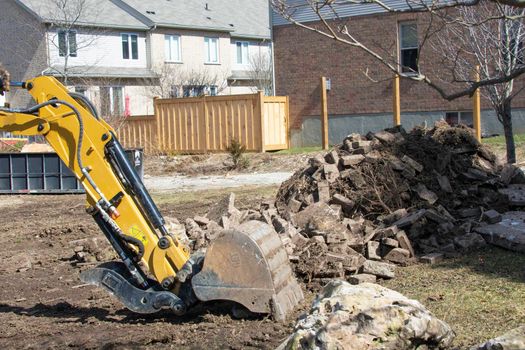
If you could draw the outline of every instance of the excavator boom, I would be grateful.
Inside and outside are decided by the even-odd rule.
[[[232,231],[225,231],[208,249],[206,255],[194,253],[167,230],[163,217],[127,158],[111,127],[98,114],[91,102],[81,95],[71,93],[55,78],[42,76],[21,83],[7,82],[8,74],[0,69],[0,93],[8,90],[10,86],[27,90],[36,102],[35,106],[23,109],[0,108],[0,130],[22,135],[42,135],[62,160],[73,172],[86,190],[87,208],[120,258],[120,262],[107,263],[81,274],[83,280],[103,288],[115,296],[129,309],[141,313],[152,313],[167,307],[177,314],[182,314],[197,302],[215,300],[231,300],[244,306],[252,312],[273,314],[276,319],[284,319],[286,315],[303,297],[301,290],[292,274],[286,253],[278,236],[272,227],[261,222],[249,222]]]

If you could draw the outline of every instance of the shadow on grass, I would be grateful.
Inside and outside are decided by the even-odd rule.
[[[429,266],[434,269],[447,269],[451,270],[458,269],[467,269],[474,273],[486,275],[489,278],[504,278],[512,281],[525,282],[525,254],[506,250],[495,246],[488,246],[476,251],[464,254],[460,258],[447,259],[438,264]]]

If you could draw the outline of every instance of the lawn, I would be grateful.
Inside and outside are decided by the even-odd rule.
[[[435,265],[420,264],[398,269],[396,278],[382,284],[422,303],[439,318],[449,324],[457,334],[454,345],[461,349],[467,348],[502,334],[525,323],[525,255],[508,251],[494,247],[488,247],[480,251],[464,255],[460,258],[447,260]]]
[[[491,148],[493,152],[497,154],[499,158],[504,160],[506,156],[506,147],[505,140],[504,136],[498,136],[492,137],[482,139],[482,143],[487,145]],[[525,134],[514,134],[515,145],[516,151],[517,163],[521,163],[525,162]]]

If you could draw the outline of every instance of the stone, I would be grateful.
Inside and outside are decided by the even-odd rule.
[[[425,214],[425,218],[426,217],[430,220],[431,220],[439,224],[445,223],[450,221],[450,219],[442,215],[436,211],[432,209],[428,209]]]
[[[399,243],[396,239],[388,238],[390,237],[385,237],[381,239],[381,243],[389,247],[395,248],[399,247]]]
[[[339,162],[339,156],[336,150],[333,150],[326,154],[325,159],[327,163],[337,165]]]
[[[423,217],[425,214],[426,210],[425,209],[421,209],[411,214],[394,222],[392,226],[397,226],[398,228],[402,228],[407,227],[413,224]]]
[[[377,349],[409,349],[446,348],[450,346],[455,336],[450,326],[435,317],[418,301],[409,299],[399,293],[374,283],[363,283],[356,285],[340,280],[331,280],[313,302],[309,311],[298,319],[293,333],[276,349],[280,350],[303,349],[343,349],[348,350]]]
[[[404,155],[401,159],[402,161],[410,166],[415,170],[418,172],[420,172],[424,169],[423,165],[422,165],[413,159],[406,155]]]
[[[235,199],[235,193],[230,193],[229,195],[218,202],[209,210],[206,216],[209,220],[212,220],[216,222],[219,222],[223,216],[229,216],[235,213],[240,213],[238,209],[236,209],[234,205]]]
[[[470,350],[521,350],[525,349],[525,324],[508,332],[503,335],[490,340],[477,346],[470,348]]]
[[[359,148],[364,148],[371,147],[372,142],[371,141],[363,140],[359,140],[357,141],[353,141],[352,144],[352,148],[356,149]]]
[[[525,206],[525,187],[524,185],[516,184],[512,184],[507,187],[508,188],[499,189],[498,192],[507,196],[509,200],[509,204],[512,206],[518,206],[520,207]]]
[[[336,164],[325,164],[323,168],[323,171],[325,179],[330,183],[332,183],[336,181],[339,177],[339,172],[338,168]]]
[[[319,181],[317,185],[317,196],[318,202],[327,203],[330,199],[330,190],[329,183],[326,181]]]
[[[454,192],[453,191],[452,187],[449,180],[447,176],[444,176],[438,175],[437,178],[440,188],[445,192],[450,193]]]
[[[326,164],[325,159],[320,155],[316,155],[316,156],[309,159],[308,162],[311,167],[315,168],[319,168]]]
[[[377,260],[377,261],[381,260],[380,249],[380,243],[375,241],[369,241],[365,244],[367,244],[366,255],[367,258],[371,260]]]
[[[329,205],[323,202],[318,202],[308,206],[303,210],[297,213],[294,217],[295,225],[300,229],[304,230],[308,227],[311,222],[314,222],[326,220],[338,220],[339,218],[337,215]]]
[[[515,173],[517,169],[513,164],[505,164],[502,169],[500,175],[501,182],[505,185],[509,185],[511,181],[511,180]]]
[[[406,209],[405,208],[401,208],[387,215],[379,217],[378,219],[387,225],[397,221],[400,220],[408,215],[408,213]]]
[[[201,226],[206,226],[210,221],[207,217],[197,216],[196,215],[193,219],[195,222]]]
[[[341,166],[346,168],[351,167],[353,167],[361,163],[365,158],[365,156],[357,154],[352,155],[342,156],[340,159],[340,164]]]
[[[395,277],[395,265],[390,264],[388,263],[370,260],[366,260],[363,265],[363,273],[366,273],[375,275],[378,277],[389,279]]]
[[[378,278],[374,275],[370,274],[365,274],[361,273],[363,274],[358,274],[352,275],[348,277],[348,282],[354,285],[360,284],[363,283],[375,283],[377,279]]]
[[[208,225],[207,229],[203,235],[208,241],[212,241],[216,239],[224,229],[224,228],[215,222],[211,221]],[[198,238],[200,237],[195,237]]]
[[[494,224],[500,222],[502,219],[502,215],[498,212],[496,210],[490,209],[492,210],[485,211],[482,216],[482,219],[486,221],[491,224]]]
[[[366,182],[361,173],[355,170],[349,169],[346,170],[342,172],[342,177],[346,179],[348,179],[357,187],[362,187],[366,185]],[[343,175],[344,172],[344,177]]]
[[[422,263],[432,264],[430,265],[435,264],[443,260],[443,254],[441,253],[436,253],[438,252],[434,253],[428,254],[419,258]]]
[[[435,203],[439,198],[435,193],[429,190],[428,189],[424,184],[420,183],[419,184],[415,186],[415,190],[420,198],[426,201],[431,205]]]
[[[355,148],[352,150],[352,154],[357,155],[364,155],[371,151],[371,146],[362,146],[364,147]]]
[[[525,253],[525,213],[520,211],[513,211],[502,214],[502,221],[498,223],[474,228],[475,232],[480,234],[484,238],[487,243],[501,247],[510,250]]]
[[[458,215],[462,218],[476,217],[480,217],[481,213],[481,209],[478,207],[476,208],[465,208],[461,209],[458,211]]]
[[[373,136],[379,140],[384,143],[393,143],[396,139],[396,138],[392,133],[385,131],[382,131],[375,133]]]
[[[454,238],[454,245],[460,249],[463,250],[467,250],[476,249],[482,247],[486,245],[486,243],[483,237],[479,234],[474,232],[470,232],[462,236],[458,236]]]
[[[332,201],[333,203],[341,205],[344,212],[346,213],[350,213],[350,211],[354,208],[355,204],[355,202],[342,195],[338,193],[337,193],[332,196]]]
[[[338,204],[330,204],[330,206],[335,213],[340,217],[342,214],[342,206]]]
[[[303,236],[303,235],[299,233],[290,238],[292,242],[298,249],[302,249],[309,241],[309,239]]]
[[[388,252],[383,258],[385,260],[402,265],[406,265],[410,257],[410,252],[407,250],[400,248],[394,248]]]
[[[288,203],[288,207],[289,209],[292,213],[296,213],[300,211],[302,204],[301,202],[297,200],[292,198]]]
[[[325,238],[321,235],[316,235],[311,238],[312,242],[318,243],[322,243],[324,244],[326,243]]]
[[[400,247],[406,250],[410,253],[409,257],[415,257],[415,253],[411,243],[408,237],[404,231],[400,231],[396,234],[396,238],[399,243]]]

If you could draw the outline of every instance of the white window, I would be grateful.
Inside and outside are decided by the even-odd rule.
[[[401,72],[407,72],[418,73],[418,55],[419,53],[417,31],[417,24],[414,22],[403,22],[399,24],[400,62]]]
[[[165,61],[168,62],[180,62],[182,61],[181,56],[181,40],[179,35],[166,35],[165,38]]]
[[[236,63],[239,64],[245,65],[249,63],[249,44],[250,43],[246,42],[237,41],[236,44]]]
[[[68,30],[58,30],[58,36],[59,56],[62,57],[66,56],[73,57],[77,57],[77,50],[76,31]]]
[[[206,37],[204,38],[205,50],[205,63],[219,63],[219,49],[218,45],[219,43],[219,39],[217,38]]]
[[[122,44],[122,55],[123,59],[130,59],[130,58],[135,60],[138,59],[138,36],[135,34],[121,34]]]

